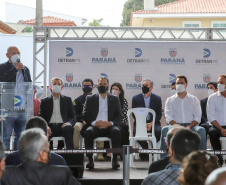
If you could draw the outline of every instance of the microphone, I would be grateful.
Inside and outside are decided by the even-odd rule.
[[[17,61],[18,64],[20,61],[19,57],[16,61]]]

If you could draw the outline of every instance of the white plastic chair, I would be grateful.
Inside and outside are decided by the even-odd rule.
[[[99,137],[95,139],[94,140],[93,146],[95,146],[96,141],[109,141],[110,148],[112,148],[112,142],[110,138],[106,137]],[[113,158],[113,156],[111,152],[111,161]]]
[[[226,137],[220,137],[219,140],[221,141],[222,147],[221,148],[225,150],[226,150]],[[223,159],[225,160],[226,159],[226,155],[223,155]]]
[[[66,149],[66,147],[65,138],[60,136],[61,137],[53,137],[49,140],[52,141],[54,142],[55,141],[63,140],[64,144],[64,148]]]
[[[128,121],[130,136],[129,138],[130,144],[134,148],[138,147],[138,145],[137,141],[147,141],[148,143],[148,148],[151,149],[153,145],[153,149],[158,149],[156,148],[157,144],[155,134],[155,119],[156,115],[155,111],[149,108],[132,108],[134,109],[129,109],[127,113]],[[153,116],[153,122],[152,129],[152,133],[147,133],[146,122],[147,117],[148,113],[151,113]],[[136,120],[136,136],[133,136],[132,128],[132,124],[130,120],[130,114],[133,113],[134,113]],[[152,163],[152,154],[149,154],[149,164]],[[131,157],[130,162],[130,166],[133,166],[133,157]],[[157,154],[154,154],[154,161],[158,160],[157,159]]]

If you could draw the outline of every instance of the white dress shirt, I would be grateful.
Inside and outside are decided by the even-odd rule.
[[[177,123],[190,123],[195,120],[196,121],[199,123],[201,120],[201,107],[198,98],[188,93],[187,93],[185,97],[183,99],[178,96],[178,94],[176,94],[170,97],[166,100],[165,107],[165,114],[167,123],[168,123],[173,120]]]
[[[99,109],[98,114],[96,120],[91,123],[91,126],[92,124],[94,127],[96,122],[101,120],[104,121],[108,121],[108,100],[107,95],[104,100],[100,94],[99,96]],[[113,126],[113,122],[111,122],[112,124]]]
[[[60,110],[60,96],[57,98],[53,97],[53,112],[49,123],[63,123],[63,122]]]
[[[220,92],[219,91],[209,96],[207,104],[207,117],[209,121],[210,122],[211,122],[215,120],[219,123],[218,124],[222,126],[226,126],[226,98],[220,94]]]

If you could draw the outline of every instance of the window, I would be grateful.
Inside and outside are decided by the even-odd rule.
[[[199,21],[183,21],[183,27],[188,28],[200,28],[201,26],[201,22]]]
[[[212,23],[212,27],[215,28],[226,28],[226,21],[213,21]]]

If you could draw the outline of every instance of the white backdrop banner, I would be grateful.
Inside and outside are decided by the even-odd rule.
[[[171,94],[171,88],[170,84],[175,81],[176,75],[185,75],[188,79],[188,92],[196,96],[200,99],[207,97],[207,83],[211,81],[217,81],[219,74],[226,74],[226,60],[225,53],[226,43],[218,42],[162,42],[128,41],[50,41],[49,46],[49,78],[56,77],[61,77],[64,81],[64,88],[62,94],[72,97],[73,100],[82,94],[82,81],[86,78],[91,78],[96,85],[99,76],[107,76],[111,84],[115,82],[121,83],[125,91],[125,96],[128,101],[130,109],[133,95],[141,93],[142,81],[147,78],[151,79],[154,83],[154,87],[152,92],[162,97],[163,107],[166,100]],[[98,90],[95,88],[94,93]]]

